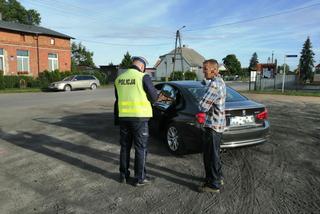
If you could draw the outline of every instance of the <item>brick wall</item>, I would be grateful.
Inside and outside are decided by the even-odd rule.
[[[39,72],[50,69],[49,68],[48,54],[53,53],[58,55],[59,69],[62,71],[71,70],[71,55],[70,40],[68,39],[58,38],[49,36],[39,35],[39,38],[35,35],[17,33],[13,32],[5,32],[0,30],[0,46],[4,51],[4,61],[5,67],[4,71],[5,75],[17,75],[17,50],[25,50],[29,51],[29,65],[30,69],[27,75],[34,76],[34,77],[38,76],[38,50],[39,52]],[[37,48],[37,39],[39,39],[39,48]],[[51,39],[54,39],[54,44],[51,44]]]

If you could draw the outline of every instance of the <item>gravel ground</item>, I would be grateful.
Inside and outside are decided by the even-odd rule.
[[[270,114],[271,130],[270,142],[256,146],[230,150],[222,154],[225,183],[220,194],[201,194],[196,191],[197,187],[202,181],[204,174],[201,154],[193,154],[177,157],[171,155],[159,140],[152,138],[149,147],[148,166],[148,174],[156,178],[152,185],[140,188],[136,188],[129,184],[119,184],[118,179],[119,153],[119,129],[113,126],[112,102],[101,99],[85,100],[81,105],[72,103],[56,106],[46,105],[15,108],[0,108],[0,201],[1,213],[150,213],[320,213],[320,98],[292,97],[269,95],[257,95],[249,94],[251,98],[267,105]]]

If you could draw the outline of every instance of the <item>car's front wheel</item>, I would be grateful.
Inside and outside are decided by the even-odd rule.
[[[90,88],[91,90],[95,90],[97,87],[97,85],[93,83],[94,84],[91,84]]]
[[[167,127],[166,132],[166,141],[169,151],[173,153],[174,154],[182,154],[184,151],[184,145],[181,133],[179,130],[179,129],[175,124],[171,124]]]
[[[65,85],[64,87],[64,91],[68,92],[72,90],[71,86],[69,85]]]

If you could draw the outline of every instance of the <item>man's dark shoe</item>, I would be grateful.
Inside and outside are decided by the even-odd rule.
[[[208,186],[209,185],[205,184],[203,185],[202,185],[198,188],[199,192],[204,193],[204,192],[215,193],[220,193],[220,189]]]
[[[135,188],[136,187],[139,187],[149,185],[153,182],[149,179],[145,179],[142,181],[138,181],[134,183]]]

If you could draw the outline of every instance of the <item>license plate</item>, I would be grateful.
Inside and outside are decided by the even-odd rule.
[[[231,117],[230,120],[230,126],[240,126],[252,124],[255,122],[254,117],[255,116],[252,115],[248,116],[239,116]]]

